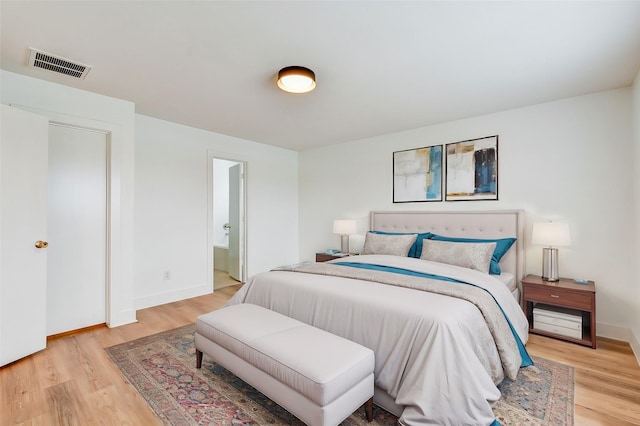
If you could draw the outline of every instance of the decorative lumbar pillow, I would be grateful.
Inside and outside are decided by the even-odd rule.
[[[422,251],[422,243],[424,239],[430,238],[432,234],[429,232],[424,233],[420,233],[416,234],[416,240],[412,245],[408,253],[408,257],[419,258]],[[409,233],[396,232],[374,231],[368,231],[375,234],[392,235],[413,235],[415,234]]]
[[[416,240],[416,234],[398,235],[379,234],[368,232],[366,236],[362,255],[371,254],[380,254],[402,256],[407,256],[409,251]]]
[[[455,265],[488,273],[492,256],[496,247],[496,242],[488,243],[466,243],[431,240],[424,240],[422,253],[420,258],[426,260]]]
[[[494,242],[496,243],[496,247],[492,256],[489,273],[497,275],[501,275],[501,270],[499,263],[503,257],[516,240],[516,238],[486,239],[461,238],[444,236],[436,234],[432,234],[430,238],[434,240],[470,243],[489,243]]]

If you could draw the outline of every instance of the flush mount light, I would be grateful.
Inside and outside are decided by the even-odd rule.
[[[312,91],[316,86],[315,77],[315,73],[311,70],[307,68],[299,66],[290,66],[282,69],[278,72],[278,79],[277,84],[279,88],[287,92],[294,93],[306,93]]]

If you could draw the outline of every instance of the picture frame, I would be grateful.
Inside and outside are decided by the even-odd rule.
[[[475,139],[446,144],[445,148],[446,156],[445,201],[463,201],[498,200],[498,135],[494,135]]]
[[[442,175],[443,155],[443,144],[393,152],[393,203],[422,202],[443,201],[442,191],[443,183]]]

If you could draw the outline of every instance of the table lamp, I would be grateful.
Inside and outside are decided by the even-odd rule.
[[[543,258],[542,279],[546,281],[559,281],[558,266],[558,249],[554,247],[563,246],[569,246],[571,242],[568,224],[556,222],[543,222],[539,223],[534,223],[532,235],[532,244],[547,246],[543,248]]]
[[[333,225],[333,233],[341,235],[341,253],[349,253],[349,235],[356,233],[356,220],[334,220]]]

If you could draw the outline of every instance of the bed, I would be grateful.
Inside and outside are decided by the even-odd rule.
[[[376,357],[374,402],[399,417],[400,424],[479,425],[498,424],[490,407],[501,397],[497,385],[506,377],[515,378],[520,368],[531,362],[524,347],[528,337],[528,323],[518,304],[519,291],[517,286],[524,273],[523,232],[523,215],[521,211],[498,211],[494,212],[370,212],[370,228],[363,254],[323,263],[308,263],[283,267],[253,276],[228,303],[254,303],[354,341],[374,350]],[[412,235],[424,236],[418,258],[409,256],[404,252]],[[472,262],[470,267],[443,263],[439,256],[450,249],[461,259]],[[490,256],[498,246],[483,240],[501,240],[516,239],[498,259]],[[383,251],[402,242],[401,255]],[[386,249],[378,252],[375,243],[384,240]],[[482,270],[489,250],[491,265]],[[481,258],[479,270],[473,268],[477,258]],[[417,237],[408,251],[416,250]],[[490,273],[495,267],[500,273]]]

